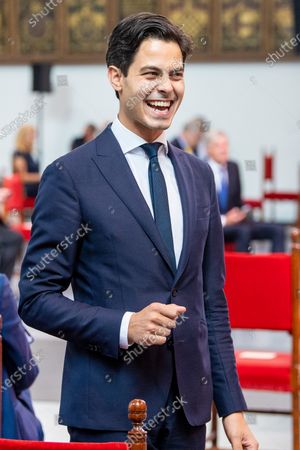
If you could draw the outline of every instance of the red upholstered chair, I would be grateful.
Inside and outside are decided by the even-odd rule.
[[[35,197],[25,197],[24,200],[24,208],[33,209],[34,207],[35,201]]]
[[[28,242],[30,240],[31,234],[31,226],[32,226],[31,222],[24,222],[20,223],[12,224],[10,228],[18,232],[22,235],[24,240]]]
[[[9,439],[0,439],[0,449],[3,450],[130,450],[147,450],[147,433],[143,430],[142,426],[145,419],[147,410],[146,403],[142,400],[134,399],[136,400],[131,401],[128,408],[128,418],[132,421],[133,427],[128,433],[128,443],[124,442],[102,443],[65,443],[51,442],[29,441],[25,441]],[[0,353],[2,350],[2,345],[0,345]],[[0,323],[1,321],[1,315],[0,317]]]
[[[298,191],[280,191],[276,189],[275,182],[274,172],[275,164],[275,153],[270,154],[263,154],[263,179],[262,183],[263,201],[269,201],[273,202],[272,215],[273,221],[275,217],[275,211],[274,206],[276,201],[292,201],[297,203],[298,207],[297,226],[300,227],[300,166],[298,169],[298,176],[299,182]]]
[[[73,443],[41,442],[25,441],[14,440],[0,439],[0,449],[3,450],[128,450],[129,446],[125,443]]]
[[[228,302],[230,320],[232,328],[280,331],[285,331],[292,336],[292,353],[249,350],[236,351],[236,362],[242,388],[247,389],[289,392],[292,397],[293,437],[293,450],[300,450],[299,424],[300,416],[299,391],[300,387],[300,349],[299,345],[300,331],[300,229],[295,229],[292,234],[292,254],[253,255],[238,253],[225,254],[226,270],[226,282],[225,291]],[[283,411],[273,411],[266,409],[254,412],[271,413],[286,413]]]
[[[35,198],[29,197],[24,196],[23,184],[19,175],[14,173],[11,177],[5,177],[3,180],[3,186],[10,190],[11,194],[7,199],[4,206],[5,211],[5,215],[17,212],[16,221],[12,221],[10,225],[12,229],[20,233],[23,237],[25,241],[29,241],[31,233],[31,222],[24,222],[24,217],[28,211],[30,216],[34,205]]]
[[[26,197],[24,193],[24,187],[19,174],[14,174],[8,177],[4,177],[3,182],[3,186],[10,190],[11,194],[5,203],[5,209],[7,213],[12,211],[16,211],[20,213],[22,219],[26,211],[30,213],[26,215],[30,215],[34,207],[35,197]]]
[[[5,203],[5,208],[6,212],[11,212],[9,211],[15,210],[22,214],[24,207],[24,194],[23,185],[20,177],[18,174],[14,174],[8,177],[4,177],[3,182],[3,187],[10,189],[11,194],[8,198]]]
[[[128,416],[133,425],[132,429],[128,432],[128,444],[124,442],[108,443],[65,443],[51,442],[29,441],[25,441],[9,439],[0,439],[0,450],[130,450],[147,450],[147,432],[144,431],[142,427],[147,415],[147,405],[143,400],[135,399],[130,402],[128,408]],[[0,314],[0,379],[2,384],[2,318]],[[2,424],[2,396],[0,392],[0,437],[2,434],[1,426]]]

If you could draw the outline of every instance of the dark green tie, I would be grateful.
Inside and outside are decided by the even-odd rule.
[[[158,149],[162,144],[158,142],[148,143],[141,146],[149,157],[149,166],[148,171],[150,190],[154,215],[155,222],[162,238],[169,252],[170,257],[173,269],[176,270],[176,262],[174,250],[172,231],[167,190],[165,180],[158,161]]]

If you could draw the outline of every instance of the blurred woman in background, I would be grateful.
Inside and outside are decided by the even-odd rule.
[[[39,181],[40,181],[39,166],[38,162],[36,162],[32,156],[33,146],[36,134],[33,126],[28,124],[21,127],[17,133],[16,144],[16,149],[13,155],[13,172],[19,174],[24,185],[24,189],[26,197],[36,197],[38,191]]]
[[[44,436],[42,427],[40,421],[35,415],[30,395],[29,388],[34,382],[39,373],[37,362],[39,355],[33,357],[29,343],[32,339],[25,329],[18,315],[17,308],[17,304],[6,276],[0,273],[0,313],[2,317],[3,325],[2,331],[3,341],[3,367],[1,392],[2,398],[2,438],[29,440],[43,440]]]

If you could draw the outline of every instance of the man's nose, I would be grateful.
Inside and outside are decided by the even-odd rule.
[[[170,76],[164,76],[158,84],[157,88],[159,92],[165,92],[169,93],[173,91],[173,86],[171,81],[169,77]]]

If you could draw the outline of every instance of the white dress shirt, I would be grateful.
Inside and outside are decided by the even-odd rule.
[[[112,124],[111,129],[119,144],[129,165],[135,179],[154,218],[148,174],[149,159],[145,152],[140,146],[148,141],[137,135],[128,129],[116,118]],[[158,151],[158,160],[165,180],[168,195],[171,225],[176,263],[178,265],[183,243],[183,217],[181,201],[177,183],[173,166],[168,154],[168,149],[166,135],[164,131],[155,141],[162,144]],[[122,318],[120,330],[120,348],[128,349],[128,329],[130,318],[133,313],[127,311]]]

